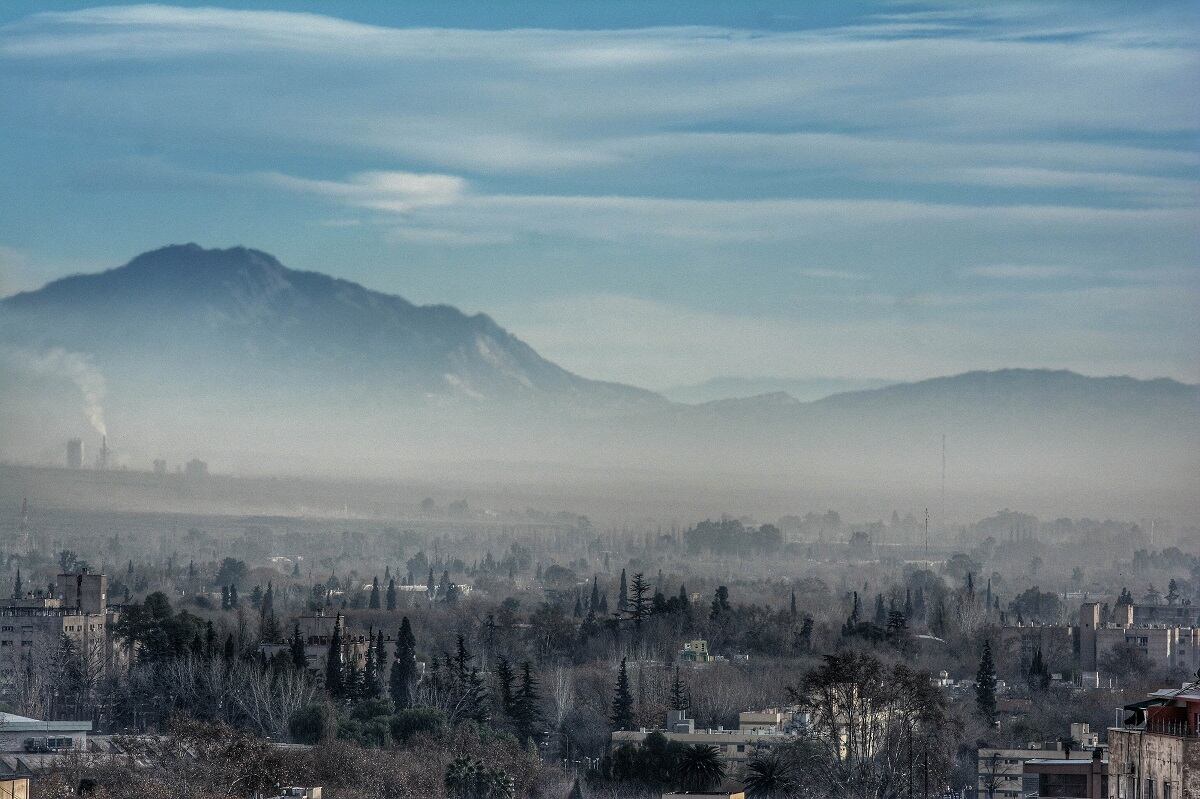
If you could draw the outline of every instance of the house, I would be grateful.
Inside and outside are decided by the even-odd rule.
[[[682,648],[678,654],[680,662],[687,663],[707,663],[715,659],[709,654],[708,644],[706,640],[692,640],[684,643]]]
[[[1179,689],[1162,689],[1151,694],[1145,699],[1125,706],[1118,719],[1118,726],[1108,729],[1109,753],[1109,784],[1112,795],[1118,799],[1197,799],[1200,795],[1200,682],[1192,682]]]

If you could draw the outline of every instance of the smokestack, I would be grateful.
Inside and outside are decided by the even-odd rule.
[[[98,469],[106,469],[109,455],[109,451],[107,445],[107,439],[106,435],[102,435],[102,444],[98,460]]]

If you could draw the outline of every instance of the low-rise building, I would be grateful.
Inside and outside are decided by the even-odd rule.
[[[92,729],[92,721],[45,721],[7,713],[0,713],[0,753],[39,753],[83,750],[87,749],[87,735]]]
[[[1026,777],[1037,779],[1037,796],[1041,799],[1108,799],[1108,762],[1102,749],[1094,749],[1089,757],[1061,758],[1035,758],[1025,761],[1024,768]]]
[[[613,731],[610,744],[615,747],[624,744],[640,744],[652,733],[659,732],[669,740],[687,745],[701,744],[716,747],[721,758],[731,765],[740,765],[751,759],[755,754],[795,739],[799,732],[793,727],[794,716],[791,712],[770,710],[743,712],[739,718],[739,729],[696,729],[694,720],[688,718],[685,711],[669,711],[665,727],[659,730]],[[773,717],[779,721],[773,725],[768,722]]]
[[[1064,745],[1063,740],[1039,742],[1014,743],[1007,746],[981,747],[977,750],[977,769],[976,790],[980,799],[1017,799],[1039,791],[1040,771],[1027,769],[1027,764],[1034,760],[1049,761],[1071,759],[1071,753]],[[1094,751],[1102,748],[1098,734],[1092,731],[1087,723],[1072,723],[1068,740],[1073,741],[1072,748],[1080,753],[1077,758],[1081,763],[1091,758]]]
[[[1191,683],[1179,689],[1166,689],[1154,692],[1147,699],[1125,706],[1117,725],[1108,731],[1110,792],[1117,799],[1200,799],[1200,683]]]

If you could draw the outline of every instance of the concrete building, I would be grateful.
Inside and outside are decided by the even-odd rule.
[[[1079,666],[1082,672],[1100,672],[1106,654],[1121,645],[1127,644],[1138,648],[1156,669],[1181,668],[1193,674],[1200,666],[1200,628],[1194,626],[1195,609],[1190,606],[1158,606],[1118,604],[1105,619],[1102,606],[1094,601],[1081,605],[1079,632]]]
[[[743,712],[739,716],[739,729],[695,729],[694,720],[687,717],[686,711],[669,711],[664,730],[614,731],[610,740],[613,747],[625,744],[641,744],[652,732],[660,732],[669,740],[687,745],[702,744],[716,747],[721,758],[730,766],[740,766],[752,758],[755,754],[795,739],[800,731],[793,725],[799,721],[792,712],[768,710]],[[779,719],[774,725],[768,723],[771,718]]]
[[[1108,799],[1108,762],[1101,749],[1094,749],[1091,757],[1059,758],[1036,758],[1026,761],[1024,767],[1026,778],[1037,778],[1037,796],[1041,799]]]
[[[6,713],[0,713],[0,752],[9,753],[31,753],[60,752],[74,750],[82,751],[87,749],[87,733],[92,730],[92,723],[88,721],[44,721]]]
[[[1017,624],[1002,627],[999,636],[999,655],[1013,659],[1024,670],[1028,669],[1036,653],[1040,651],[1044,660],[1053,668],[1073,664],[1075,657],[1076,630],[1072,626],[1063,625]]]
[[[0,696],[13,691],[19,667],[31,665],[36,667],[59,651],[64,636],[70,639],[88,669],[98,676],[128,663],[128,655],[110,632],[119,617],[119,610],[107,606],[107,576],[83,572],[58,574],[54,596],[38,593],[7,600],[0,610]]]
[[[1200,799],[1200,684],[1193,683],[1178,689],[1166,689],[1154,692],[1147,699],[1125,706],[1117,725],[1109,730],[1109,790],[1116,799]]]
[[[1079,754],[1076,758],[1068,758],[1061,741],[1028,742],[1020,744],[1014,743],[1007,746],[982,747],[977,750],[977,769],[976,789],[979,799],[1019,799],[1040,790],[1040,771],[1027,769],[1027,764],[1036,760],[1048,762],[1069,759],[1077,759],[1081,763],[1091,760],[1093,752],[1101,749],[1098,733],[1093,732],[1087,723],[1073,723],[1070,727],[1070,738],[1077,742]]]

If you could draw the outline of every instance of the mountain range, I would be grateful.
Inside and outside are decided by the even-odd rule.
[[[71,276],[0,301],[0,458],[56,460],[66,436],[110,432],[133,466],[159,453],[204,457],[240,469],[304,468],[305,461],[382,472],[404,459],[516,459],[762,476],[766,479],[913,480],[916,466],[928,480],[945,435],[950,441],[957,475],[997,489],[1019,485],[1075,487],[1098,481],[1127,490],[1195,489],[1200,447],[1200,388],[1168,379],[1096,378],[1063,371],[1013,369],[965,374],[841,393],[803,402],[782,391],[688,404],[636,387],[588,379],[553,364],[484,314],[468,315],[446,305],[422,306],[327,275],[288,269],[267,253],[240,247],[208,250],[190,243],[154,250],[108,272]]]

